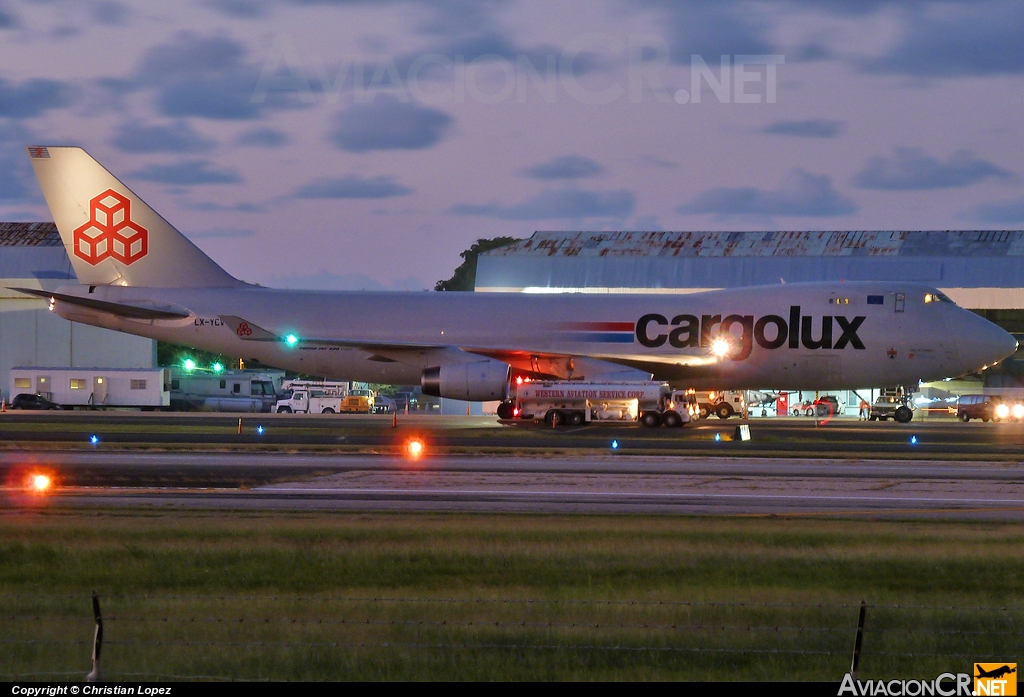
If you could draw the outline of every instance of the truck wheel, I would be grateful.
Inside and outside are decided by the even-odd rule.
[[[324,408],[321,413],[324,414],[334,414],[335,412],[333,409],[329,408]]]
[[[961,413],[959,417],[962,422],[967,423],[969,422],[970,418],[969,414],[965,412]]]
[[[727,419],[731,417],[734,412],[731,406],[726,403],[722,403],[717,406],[715,410],[716,415],[720,419]]]
[[[292,413],[292,409],[291,408],[286,406],[283,406],[278,408],[277,412],[280,413]]]
[[[562,425],[565,421],[565,417],[563,413],[555,408],[547,412],[545,416],[545,424],[554,428]]]
[[[898,423],[909,423],[913,417],[913,411],[909,408],[905,406],[901,406],[895,411],[894,418]]]
[[[585,422],[585,416],[584,412],[578,411],[574,411],[569,413],[568,418],[568,424],[572,426],[579,426]]]
[[[649,411],[644,413],[643,413],[640,420],[643,425],[651,428],[661,426],[661,416],[657,412]]]
[[[699,418],[708,418],[710,415],[710,409],[707,405],[699,405]]]
[[[665,426],[669,428],[676,428],[682,426],[683,422],[681,417],[676,411],[669,411],[665,412],[662,419]]]

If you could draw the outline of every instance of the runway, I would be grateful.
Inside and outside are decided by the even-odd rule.
[[[150,453],[112,452],[29,452],[0,454],[0,469],[6,483],[2,499],[5,506],[114,506],[183,509],[386,511],[432,511],[637,514],[854,516],[1024,520],[1024,464],[1017,462],[977,462],[862,460],[835,461],[813,458],[690,457],[562,455],[512,457],[439,455],[416,460],[387,455],[243,453]],[[26,492],[23,480],[28,472],[51,472],[58,486],[44,497]]]

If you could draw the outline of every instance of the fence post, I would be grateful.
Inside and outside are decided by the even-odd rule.
[[[856,680],[857,673],[861,654],[867,605],[866,601],[862,600],[860,607],[856,637],[850,672],[852,679]]]
[[[95,624],[95,630],[92,657],[92,670],[86,677],[86,682],[98,682],[102,679],[99,667],[99,663],[103,634],[103,626],[98,594],[94,590],[92,593],[92,602]]]

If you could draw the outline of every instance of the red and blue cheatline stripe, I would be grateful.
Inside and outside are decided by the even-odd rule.
[[[633,343],[635,326],[633,322],[565,322],[558,325],[560,335],[563,339],[576,342],[591,343]]]

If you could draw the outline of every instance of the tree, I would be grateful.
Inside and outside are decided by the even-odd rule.
[[[453,275],[450,279],[438,281],[435,285],[435,291],[474,291],[475,285],[478,257],[480,253],[501,247],[519,241],[519,238],[507,237],[498,237],[491,239],[479,239],[468,249],[460,254],[464,261],[455,270]]]

